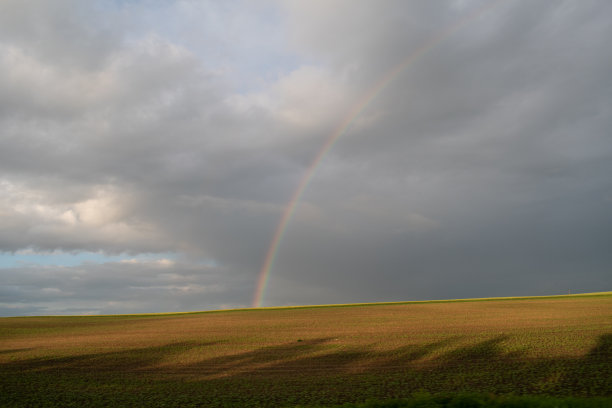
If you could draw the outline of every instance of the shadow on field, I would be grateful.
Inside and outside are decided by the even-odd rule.
[[[612,364],[612,333],[611,333],[600,336],[598,344],[588,353],[587,359],[596,359],[607,358],[608,362]]]
[[[141,373],[180,375],[201,380],[220,378],[258,378],[281,382],[306,380],[311,381],[324,381],[332,377],[352,382],[373,378],[386,384],[387,389],[444,391],[449,392],[469,390],[498,393],[522,393],[564,395],[612,395],[612,333],[600,336],[597,344],[583,358],[527,358],[524,351],[507,352],[503,346],[506,336],[499,336],[473,344],[462,345],[466,337],[457,336],[422,345],[410,345],[384,351],[377,350],[376,344],[360,347],[349,347],[332,338],[320,338],[301,341],[197,360],[199,352],[201,356],[210,355],[208,348],[216,346],[221,342],[179,342],[153,347],[137,348],[64,357],[24,360],[6,363],[1,366],[3,372],[22,370],[41,372],[49,371],[82,372],[94,370],[99,373]],[[226,344],[218,348],[221,354]]]
[[[16,349],[8,349],[0,350],[0,355],[3,354],[9,354],[21,352],[28,351],[32,350],[34,348],[20,348]]]
[[[114,351],[51,357],[38,357],[2,364],[2,368],[14,367],[23,370],[41,371],[50,370],[75,370],[118,371],[116,372],[137,370],[162,363],[193,349],[215,346],[221,342],[177,342],[170,344],[140,348],[127,348],[120,351]]]

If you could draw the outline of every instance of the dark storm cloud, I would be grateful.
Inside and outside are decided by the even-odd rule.
[[[313,179],[307,200],[320,208],[321,219],[291,226],[276,263],[279,279],[271,278],[270,302],[308,303],[317,290],[285,297],[285,287],[316,287],[327,281],[318,302],[351,301],[356,297],[367,300],[553,293],[606,290],[610,287],[609,266],[612,259],[605,249],[612,226],[609,204],[612,146],[609,135],[612,89],[605,79],[612,64],[612,53],[606,51],[605,38],[612,29],[608,4],[593,1],[579,6],[569,2],[508,2],[497,5],[447,38],[405,69],[362,114],[376,119],[352,130],[337,143],[326,164],[325,177]],[[380,24],[382,17],[371,24],[380,25],[374,32],[357,30],[374,11],[357,7],[348,13],[356,19],[347,21],[341,13],[333,14],[323,3],[294,3],[297,40],[338,65],[351,65],[361,78],[378,78],[415,48],[439,34],[452,21],[451,10],[439,10],[439,4],[422,5],[384,16],[393,22],[404,18],[405,24]],[[408,22],[415,14],[427,17],[413,29]],[[324,41],[339,29],[342,41]],[[309,32],[310,25],[318,26],[317,32]],[[303,15],[313,18],[299,24]]]
[[[475,15],[487,1],[427,1],[303,1],[251,4],[246,15],[239,1],[221,7],[186,1],[170,3],[3,2],[0,18],[0,249],[8,253],[25,249],[102,252],[107,254],[178,253],[180,262],[87,264],[80,267],[2,268],[1,314],[98,313],[192,310],[250,303],[260,269],[282,211],[318,151],[356,103],[396,65],[435,38],[443,37],[394,78],[362,111],[319,166],[284,234],[263,303],[270,304],[354,302],[452,297],[536,294],[610,290],[609,266],[612,258],[604,243],[612,241],[611,125],[612,87],[608,80],[612,59],[606,40],[612,36],[612,7],[605,1],[498,2]],[[161,303],[150,303],[152,292],[166,299]],[[198,20],[228,24],[199,24]]]

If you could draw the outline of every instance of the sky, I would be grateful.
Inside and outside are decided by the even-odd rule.
[[[612,290],[612,46],[612,2],[605,0],[303,0],[157,1],[3,0],[0,9],[0,316],[173,312],[266,306],[564,294]]]

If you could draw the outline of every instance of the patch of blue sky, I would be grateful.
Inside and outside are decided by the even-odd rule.
[[[129,260],[137,260],[142,262],[166,259],[174,260],[177,256],[175,253],[148,253],[135,255],[125,254],[111,255],[95,252],[65,252],[61,251],[45,252],[38,252],[27,250],[14,253],[0,254],[0,268],[11,268],[41,266],[61,266],[66,267],[77,266],[85,264],[100,264],[118,262]]]

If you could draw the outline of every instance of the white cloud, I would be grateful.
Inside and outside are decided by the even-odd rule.
[[[13,243],[6,249],[13,250],[20,248],[36,248],[40,250],[64,249],[98,250],[102,248],[111,252],[142,251],[146,248],[156,251],[162,248],[160,242],[164,241],[163,235],[155,226],[138,218],[134,200],[127,191],[119,191],[115,186],[94,186],[76,201],[58,201],[54,194],[41,190],[3,180],[0,184],[0,213],[5,215],[2,220],[2,230],[1,239]]]

